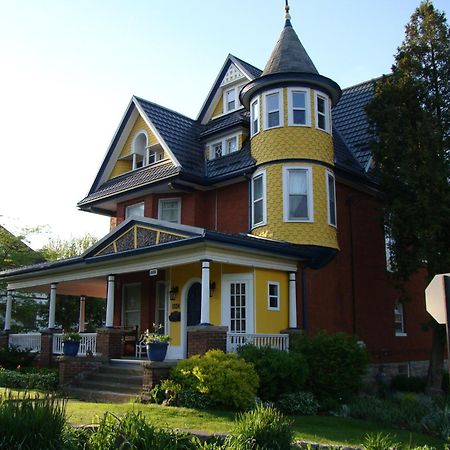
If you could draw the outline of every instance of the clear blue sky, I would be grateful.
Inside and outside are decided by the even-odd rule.
[[[100,237],[108,232],[108,220],[77,211],[75,205],[88,191],[114,133],[131,97],[134,93],[194,118],[229,52],[263,69],[282,29],[284,0],[132,0],[0,0],[0,194],[0,222],[14,229],[29,225],[48,224],[54,234],[65,238],[90,231]],[[412,0],[318,0],[312,1],[290,0],[293,26],[320,73],[346,87],[378,76],[389,71],[397,47],[403,39],[404,27],[419,2]],[[450,14],[450,0],[434,0],[435,7]]]

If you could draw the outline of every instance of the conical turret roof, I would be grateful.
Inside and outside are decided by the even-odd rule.
[[[299,39],[290,22],[290,20],[286,20],[286,24],[275,46],[262,74],[263,76],[277,73],[296,72],[316,74],[319,74],[316,68]]]

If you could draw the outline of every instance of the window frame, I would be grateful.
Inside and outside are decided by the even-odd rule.
[[[136,170],[146,166],[147,164],[147,151],[149,140],[146,130],[140,128],[135,134],[132,141],[131,148],[132,170]],[[136,147],[136,143],[138,139],[142,134],[145,138],[145,144],[143,148],[143,154],[138,152]],[[137,161],[139,155],[142,159],[142,165],[137,166]]]
[[[314,223],[314,205],[313,174],[312,167],[303,165],[290,165],[288,166],[283,166],[282,172],[283,180],[283,222],[302,223]],[[295,170],[306,171],[307,185],[307,199],[308,217],[304,219],[302,218],[289,218],[289,173]]]
[[[278,282],[272,281],[268,281],[267,284],[267,309],[271,311],[280,311],[280,301],[281,303],[280,294],[280,283]],[[276,296],[270,294],[270,287],[271,285],[276,286],[277,290],[277,292]],[[276,298],[277,303],[277,307],[272,307],[270,302],[271,298]]]
[[[260,132],[261,126],[260,127],[261,123],[260,97],[258,95],[250,104],[250,136],[252,137],[256,135]],[[255,119],[253,115],[253,105],[255,105],[256,103],[256,109],[257,115],[256,119],[257,125],[257,131],[255,132],[254,133],[253,126]]]
[[[290,126],[311,127],[311,110],[310,89],[308,88],[299,87],[297,88],[293,87],[288,89],[288,125]],[[299,108],[294,108],[293,95],[296,92],[303,92],[305,95],[305,124],[294,123],[294,110]]]
[[[337,228],[337,218],[336,195],[336,182],[334,174],[328,170],[326,170],[325,173],[326,186],[327,198],[327,206],[328,220],[328,224],[333,227]],[[330,177],[333,181],[333,199],[331,199],[329,185]],[[331,200],[333,200],[334,212],[334,217],[335,221],[332,224],[331,217],[331,211],[332,209]]]
[[[168,330],[169,325],[168,316],[169,306],[168,289],[168,285],[169,287],[168,281],[163,280],[159,280],[156,282],[155,303],[155,322],[158,326],[157,319],[161,310],[159,303],[159,290],[163,285],[164,289],[164,319],[162,324],[165,329],[162,330],[163,334],[169,334],[169,328]]]
[[[315,91],[315,96],[314,94],[315,102],[314,106],[315,108],[315,128],[317,129],[331,134],[332,130],[331,121],[331,115],[330,98],[325,94],[319,91]],[[319,118],[318,101],[319,97],[325,101],[325,113],[322,113],[325,119],[325,128],[319,127]]]
[[[245,84],[240,83],[234,86],[226,85],[222,87],[223,92],[222,93],[223,111],[221,115],[223,115],[236,111],[242,108],[243,106],[240,101],[239,97],[239,93],[242,88]],[[228,109],[227,93],[231,91],[234,91],[234,97],[235,107],[232,109]],[[216,116],[216,117],[220,116],[220,115]]]
[[[396,300],[394,304],[394,326],[395,336],[399,337],[403,337],[407,336],[407,334],[405,330],[405,313],[404,304],[398,300]],[[401,323],[401,331],[397,331],[397,323]],[[400,319],[400,321],[397,320],[397,315],[399,315]]]
[[[145,205],[144,201],[139,202],[135,203],[125,206],[125,220],[131,217],[145,217]],[[142,204],[142,215],[137,215],[131,216],[133,215],[128,215],[128,211],[132,209],[133,207],[135,208],[139,206],[139,208]]]
[[[230,134],[217,139],[206,144],[208,148],[209,160],[216,159],[236,152],[240,150],[239,143],[239,138],[241,134],[239,131],[238,133]],[[228,152],[227,148],[227,144],[232,139],[236,139],[236,150],[232,152]],[[221,144],[221,152],[222,152],[221,156],[216,156],[215,151],[215,146]]]
[[[255,173],[252,177],[251,182],[251,229],[262,226],[267,225],[267,193],[266,174],[266,170],[260,170]],[[255,216],[254,212],[255,212],[254,206],[255,202],[261,200],[262,202],[262,222],[255,223]],[[261,177],[262,181],[262,195],[261,199],[255,199],[254,194],[255,193],[254,184],[255,180]]]
[[[284,107],[283,109],[284,97],[283,99],[284,92],[283,88],[279,88],[281,89],[276,89],[268,91],[263,94],[263,118],[264,130],[274,129],[276,128],[280,128],[284,126]],[[267,96],[277,93],[278,95],[278,108],[279,118],[279,124],[275,126],[269,127],[268,124],[268,115],[269,111],[267,109]]]
[[[158,201],[158,220],[160,220],[172,223],[176,223],[180,224],[181,222],[181,198],[179,197],[172,197],[170,198],[160,198]],[[162,213],[162,204],[165,202],[170,202],[176,201],[178,204],[178,218],[177,222],[168,221],[164,219],[161,217]]]

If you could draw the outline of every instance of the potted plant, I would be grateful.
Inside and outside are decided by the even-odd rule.
[[[66,356],[70,356],[74,357],[78,354],[81,338],[80,334],[77,332],[64,332],[62,337],[63,345],[63,354]]]
[[[144,334],[147,351],[147,356],[150,361],[164,361],[166,356],[168,347],[170,340],[170,336],[166,335],[162,333],[163,325],[157,325],[153,322],[153,332],[151,332],[147,329]]]

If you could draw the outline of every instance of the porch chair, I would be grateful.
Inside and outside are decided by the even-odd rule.
[[[142,358],[142,354],[147,355],[147,351],[145,339],[145,335],[143,333],[139,338],[136,344],[136,358]]]

